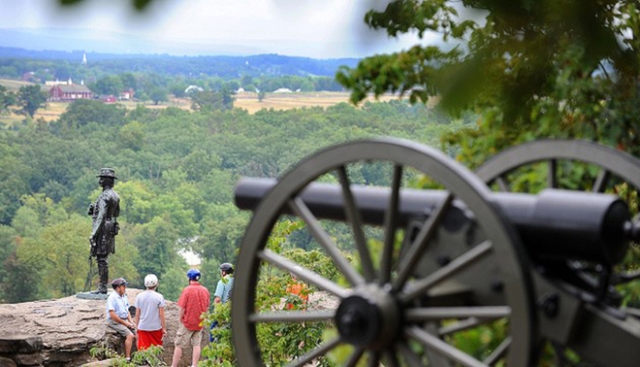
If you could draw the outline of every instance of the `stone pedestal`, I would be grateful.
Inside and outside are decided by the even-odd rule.
[[[104,294],[96,294],[88,292],[82,292],[76,294],[76,297],[81,299],[96,300],[105,300],[107,299],[109,294],[108,293]]]

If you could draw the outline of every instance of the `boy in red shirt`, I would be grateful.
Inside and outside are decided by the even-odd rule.
[[[182,348],[192,345],[193,349],[192,354],[192,365],[197,366],[201,352],[202,328],[202,314],[208,310],[210,303],[210,292],[198,282],[201,276],[200,270],[192,269],[187,272],[187,276],[189,280],[189,285],[185,287],[178,301],[178,305],[180,308],[180,324],[176,335],[174,352],[172,362],[172,367],[177,367],[182,355]]]

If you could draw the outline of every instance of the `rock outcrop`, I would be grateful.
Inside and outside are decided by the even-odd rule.
[[[106,300],[82,299],[74,296],[64,298],[13,304],[0,304],[0,367],[27,366],[43,366],[47,367],[78,366],[93,361],[89,353],[90,349],[95,346],[106,345],[111,347],[122,354],[124,346],[121,338],[107,329],[105,325]],[[173,342],[178,326],[179,309],[175,302],[168,301],[165,310],[168,333],[164,341],[164,361],[170,365],[174,347]],[[135,304],[135,298],[142,290],[129,288],[127,292],[131,305]],[[185,349],[183,353],[183,365],[188,366],[190,362],[191,349]]]

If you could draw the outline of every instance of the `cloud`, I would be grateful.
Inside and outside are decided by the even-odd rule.
[[[164,40],[167,48],[162,52],[197,54],[199,46],[205,54],[218,45],[235,45],[234,49],[257,50],[273,53],[320,58],[345,57],[362,57],[373,53],[395,51],[418,42],[415,37],[407,36],[397,40],[390,39],[382,32],[374,32],[368,29],[363,21],[365,12],[373,5],[383,7],[387,2],[383,0],[189,0],[154,0],[150,6],[142,12],[134,11],[130,1],[86,0],[75,6],[62,7],[52,0],[0,0],[3,11],[0,15],[1,28],[56,28],[98,30],[134,35],[159,43],[152,48],[162,50]],[[190,52],[177,52],[167,49],[176,43],[183,43]]]

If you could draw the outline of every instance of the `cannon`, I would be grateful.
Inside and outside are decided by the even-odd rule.
[[[266,366],[270,357],[262,353],[256,330],[261,323],[324,322],[332,331],[320,345],[307,346],[304,353],[290,362],[290,366],[305,366],[346,345],[348,352],[341,364],[376,366],[537,366],[544,343],[556,347],[560,365],[564,348],[570,348],[586,363],[607,366],[637,366],[640,362],[640,314],[637,309],[623,307],[616,285],[637,279],[639,274],[621,271],[620,264],[640,235],[640,225],[635,218],[637,189],[640,184],[640,161],[629,155],[591,142],[556,140],[527,143],[497,154],[474,173],[436,149],[400,139],[376,139],[351,142],[329,147],[306,158],[277,179],[241,178],[235,189],[236,206],[254,213],[242,240],[237,265],[232,313],[233,339],[240,366]],[[336,306],[328,309],[286,310],[260,310],[255,306],[261,271],[267,265],[291,273],[334,298]],[[332,280],[270,248],[269,240],[281,219],[300,219],[308,236],[296,238],[323,251],[341,276],[340,281]],[[480,352],[471,353],[458,343],[466,332],[483,328],[496,331],[493,340]],[[587,186],[576,186],[568,177],[594,177]],[[542,172],[547,182],[531,182],[531,172]]]

